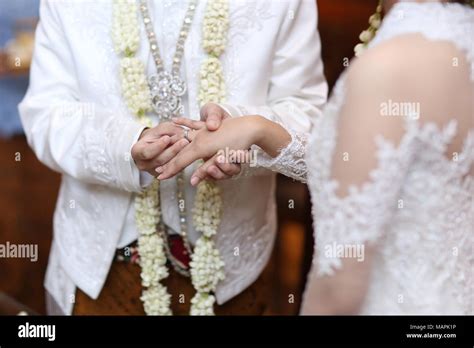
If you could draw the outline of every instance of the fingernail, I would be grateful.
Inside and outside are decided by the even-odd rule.
[[[163,140],[162,141],[166,144],[168,144],[171,140],[169,136],[163,136]]]
[[[170,119],[174,122],[177,122],[178,120],[178,118],[177,117],[173,117]]]
[[[199,182],[199,178],[196,176],[194,176],[192,177],[190,182],[192,186],[194,186]]]
[[[154,170],[159,174],[163,173],[163,167],[158,167]]]
[[[218,127],[218,123],[216,121],[212,120],[213,121],[209,121],[209,127],[210,125],[213,129],[214,128]]]
[[[220,156],[217,158],[217,162],[223,164],[225,160],[224,156]]]
[[[158,180],[162,180],[164,177],[164,175],[162,174],[157,177]]]

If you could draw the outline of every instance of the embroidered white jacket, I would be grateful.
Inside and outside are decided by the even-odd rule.
[[[130,150],[143,128],[128,111],[121,96],[117,57],[110,38],[112,9],[110,0],[98,1],[56,1],[42,1],[28,93],[19,107],[28,142],[43,163],[63,176],[54,218],[54,236],[45,283],[46,288],[64,313],[72,313],[76,285],[93,298],[97,298],[104,284],[135,193],[141,190],[139,172],[130,156]],[[257,113],[286,125],[296,131],[309,131],[311,118],[318,116],[328,93],[322,70],[315,1],[311,0],[288,0],[284,1],[231,1],[229,41],[223,59],[227,88],[227,107],[236,117],[238,112]],[[276,230],[276,215],[274,197],[274,176],[269,171],[256,169],[253,176],[222,182],[224,205],[224,214],[216,242],[224,259],[226,276],[217,289],[217,303],[223,303],[239,293],[256,280],[269,259]],[[199,67],[206,54],[201,50],[201,28],[206,2],[201,0],[186,44],[181,73],[188,83],[185,114],[198,119],[199,112],[197,98]],[[164,61],[170,62],[187,5],[186,1],[151,1],[150,8]],[[139,56],[147,63],[151,62],[143,26],[141,30],[142,41]],[[147,64],[148,74],[153,73],[153,64]]]

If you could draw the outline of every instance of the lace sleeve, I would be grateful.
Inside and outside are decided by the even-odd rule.
[[[308,184],[311,193],[313,218],[315,226],[315,246],[313,269],[309,276],[302,307],[305,314],[324,313],[399,314],[472,313],[472,211],[473,173],[472,140],[473,133],[472,112],[472,47],[465,44],[472,27],[474,10],[465,18],[468,11],[459,6],[400,3],[398,9],[404,16],[391,11],[369,49],[351,63],[349,69],[338,81],[322,118],[314,123],[307,150]],[[438,63],[449,60],[457,56],[459,63],[454,70],[452,65]],[[430,32],[427,38],[417,32],[421,30]]]
[[[312,195],[313,213],[316,222],[315,239],[315,261],[319,275],[331,275],[342,266],[342,260],[347,257],[364,259],[364,249],[382,237],[389,221],[396,210],[403,208],[403,199],[398,195],[413,154],[410,148],[413,137],[407,133],[398,147],[382,137],[376,137],[375,141],[377,148],[375,155],[378,159],[378,164],[369,174],[369,179],[359,187],[353,184],[346,177],[337,175],[324,176],[324,171],[312,171],[309,184]],[[342,197],[338,192],[344,185],[348,192]]]
[[[318,276],[333,275],[347,263],[364,258],[364,252],[383,238],[392,216],[403,204],[400,190],[413,157],[413,142],[417,127],[417,121],[404,123],[400,118],[383,118],[377,115],[379,104],[367,99],[376,94],[375,88],[365,95],[359,94],[357,89],[345,88],[344,78],[336,89],[331,102],[326,109],[324,117],[316,122],[309,140],[307,162],[309,173],[308,185],[311,192],[313,216],[315,223],[315,269]]]
[[[260,149],[257,150],[257,166],[269,169],[269,170],[280,173],[301,182],[306,183],[307,179],[307,168],[305,160],[307,141],[307,135],[302,133],[297,133],[290,131],[290,133],[292,140],[286,147],[282,149],[277,157],[273,158]]]
[[[444,154],[460,152],[455,148],[447,150],[456,132],[456,118],[444,117],[442,121],[432,115],[457,115],[458,119],[468,118],[468,112],[456,110],[451,95],[445,91],[439,91],[435,94],[427,89],[417,89],[411,82],[423,81],[428,86],[432,84],[459,86],[456,93],[469,89],[469,82],[463,74],[456,75],[447,67],[441,70],[436,62],[429,58],[440,49],[446,58],[462,55],[456,49],[443,43],[430,42],[423,38],[408,35],[367,52],[352,64],[346,75],[341,78],[320,122],[316,120],[308,147],[307,163],[309,174],[308,182],[313,202],[313,215],[315,222],[315,265],[319,275],[330,274],[350,263],[343,259],[354,257],[354,251],[373,246],[379,250],[387,250],[383,242],[395,237],[388,234],[411,229],[409,223],[419,205],[428,203],[419,200],[430,186],[430,169],[439,174],[441,165],[446,162]],[[395,109],[400,100],[417,100],[404,109]],[[399,52],[416,51],[417,59],[408,58]],[[381,64],[378,54],[390,55],[392,59]],[[424,64],[426,70],[420,71],[420,64]],[[398,52],[396,59],[391,56],[392,52]],[[462,66],[466,72],[470,65],[466,64]],[[409,84],[402,76],[410,76]],[[422,44],[428,45],[417,51]],[[467,91],[464,98],[469,100]],[[399,249],[407,249],[406,244]]]

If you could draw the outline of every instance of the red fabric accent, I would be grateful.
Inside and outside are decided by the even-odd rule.
[[[183,238],[179,235],[170,235],[169,238],[170,253],[178,260],[188,269],[189,269],[189,265],[191,260],[189,255],[185,247]]]

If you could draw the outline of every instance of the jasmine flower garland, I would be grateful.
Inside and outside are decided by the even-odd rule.
[[[138,243],[140,258],[142,285],[145,289],[142,293],[141,299],[144,304],[144,309],[147,315],[171,315],[170,303],[172,298],[160,281],[168,276],[164,246],[163,231],[155,231],[160,221],[159,188],[159,181],[154,180],[152,184],[142,192],[136,195],[135,202],[135,219],[139,234]],[[129,110],[146,126],[153,126],[150,118],[145,113],[151,110],[150,92],[146,79],[143,63],[135,56],[139,46],[139,34],[138,9],[135,1],[125,0],[114,0],[113,7],[112,37],[116,51],[121,55],[120,70],[122,93]]]
[[[123,95],[130,111],[141,118],[143,117],[146,111],[150,109],[150,105],[149,88],[144,73],[144,66],[141,61],[134,57],[125,57],[121,59],[120,68],[120,72]]]
[[[198,98],[201,106],[208,102],[213,102],[217,103],[225,101],[226,93],[226,89],[222,66],[219,57],[224,52],[227,42],[227,35],[229,24],[229,7],[228,0],[216,0],[208,2],[207,9],[203,24],[203,35],[202,44],[203,48],[208,55],[202,64],[200,72],[200,88]]]
[[[213,294],[216,290],[218,282],[225,279],[224,264],[212,238],[216,233],[221,221],[222,207],[222,199],[220,189],[214,182],[204,181],[198,185],[193,213],[193,220],[196,230],[201,232],[201,236],[196,243],[191,263],[191,273],[193,285],[197,292],[191,301],[191,315],[214,315],[213,309],[215,298]],[[206,13],[203,24],[203,34],[202,45],[208,56],[202,64],[200,72],[200,86],[198,98],[201,106],[208,102],[222,103],[225,99],[226,91],[222,65],[219,57],[224,52],[227,42],[227,35],[229,24],[229,5],[227,0],[214,0],[207,3]]]
[[[124,0],[115,0],[113,4],[112,38],[116,51],[128,57],[134,56],[139,46],[140,39],[139,37],[138,20],[136,16],[136,5],[134,1]]]

